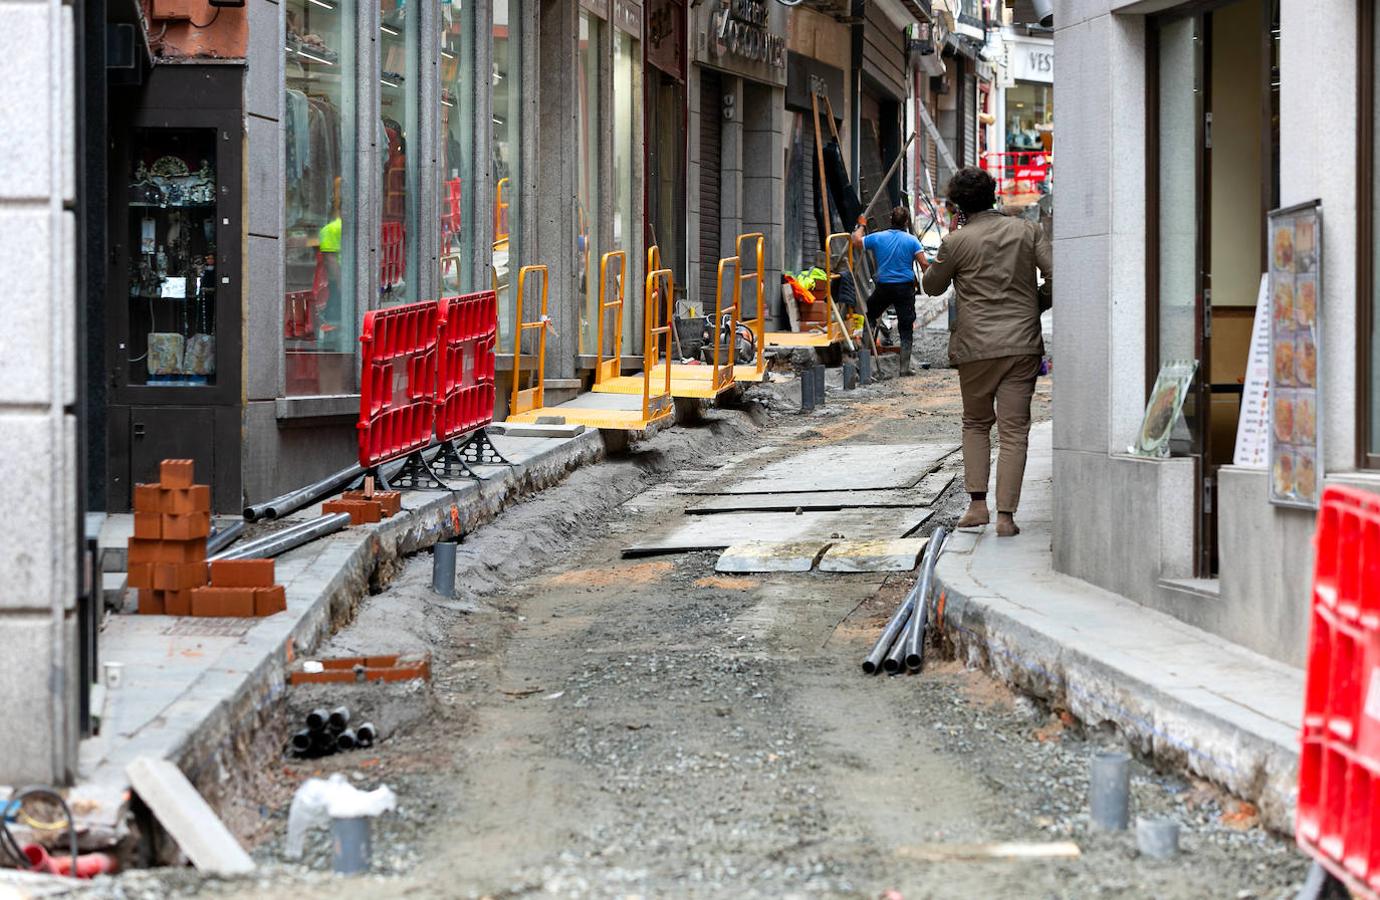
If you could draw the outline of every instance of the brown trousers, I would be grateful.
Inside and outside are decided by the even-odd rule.
[[[993,424],[997,426],[999,445],[996,485],[996,508],[998,512],[1013,513],[1018,509],[1026,463],[1031,415],[1031,402],[1041,362],[1039,355],[1021,355],[970,362],[958,366],[963,407],[962,446],[965,471],[965,488],[970,493],[986,493],[990,479],[991,431]]]

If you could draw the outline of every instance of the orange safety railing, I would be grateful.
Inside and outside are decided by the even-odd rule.
[[[510,178],[504,177],[498,181],[495,190],[494,223],[495,242],[508,239],[509,235],[507,214],[509,210],[509,205],[504,199],[505,187],[510,185]]]
[[[674,289],[674,276],[670,269],[657,269],[648,271],[645,286],[645,295],[648,301],[644,323],[643,412],[643,420],[650,421],[669,409],[671,394],[671,374]],[[664,357],[666,363],[660,369],[665,384],[655,397],[652,392],[652,378],[659,359]],[[653,297],[659,298],[654,304]]]
[[[765,370],[765,349],[766,315],[764,299],[765,295],[765,237],[763,233],[746,233],[738,236],[735,247],[736,255],[740,262],[739,287],[739,311],[741,320],[742,283],[750,279],[754,282],[755,318],[744,322],[753,334],[756,354],[755,366],[759,374]],[[744,257],[744,244],[753,240],[757,241],[755,253],[750,257]],[[755,270],[742,271],[742,261],[745,258],[755,262]]]
[[[714,335],[712,387],[716,392],[730,386],[734,380],[735,353],[737,325],[740,310],[741,264],[737,256],[720,259],[718,266],[716,293],[716,313],[710,330]],[[725,309],[725,285],[729,286],[730,305]],[[732,268],[731,282],[725,282],[725,272]]]
[[[623,315],[628,254],[624,249],[604,254],[600,262],[598,306],[598,344],[594,377],[596,383],[619,376],[621,368],[621,354],[624,319]],[[605,326],[610,310],[615,310],[612,351],[608,360],[604,357],[605,337]],[[609,300],[610,287],[613,291],[615,299]],[[611,267],[614,274],[610,280]]]
[[[829,235],[826,244],[826,270],[828,289],[828,334],[831,341],[836,341],[843,337],[843,330],[840,321],[842,313],[837,311],[837,302],[834,296],[834,282],[841,277],[842,270],[837,270],[838,263],[844,263],[847,271],[853,281],[855,296],[861,297],[861,291],[854,264],[854,250],[850,234],[841,232]],[[836,258],[834,252],[835,245],[840,242],[844,244],[844,252]]]
[[[550,322],[548,315],[548,273],[546,265],[529,265],[521,268],[518,274],[516,296],[514,348],[513,379],[510,406],[510,416],[544,407],[544,373],[546,340]],[[522,389],[522,339],[527,331],[537,331],[536,385]],[[529,276],[540,276],[540,312],[538,318],[532,321],[524,320],[524,295]]]

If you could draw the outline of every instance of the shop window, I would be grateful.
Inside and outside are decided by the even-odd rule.
[[[600,69],[603,22],[582,9],[579,22],[579,36],[577,100],[578,112],[578,160],[577,247],[580,264],[580,284],[584,299],[584,312],[581,318],[580,349],[581,354],[595,354],[600,312],[599,267],[602,253],[600,207],[603,194],[599,175],[602,146],[600,122]]]
[[[417,205],[419,198],[418,172],[420,157],[414,142],[419,138],[419,18],[415,7],[402,0],[380,0],[380,118],[378,133],[382,173],[379,184],[378,203],[381,230],[378,247],[380,305],[418,300],[419,244]]]
[[[642,113],[640,75],[640,42],[629,33],[617,29],[613,43],[613,162],[614,168],[613,191],[613,249],[628,251],[630,271],[640,270],[635,260],[642,251],[639,226],[635,217],[634,173],[636,156],[641,150]],[[623,352],[634,352],[642,345],[635,326],[639,318],[635,307],[643,292],[643,285],[628,283],[627,288],[627,302],[624,309]]]
[[[128,385],[209,386],[216,383],[216,293],[217,289],[216,156],[215,130],[140,129],[135,132],[129,186],[127,246],[131,248],[128,284],[129,310],[129,354]]]
[[[1380,180],[1376,176],[1378,158],[1376,136],[1380,122],[1380,90],[1380,68],[1377,64],[1377,51],[1380,47],[1380,17],[1377,13],[1375,0],[1360,0],[1360,72],[1358,96],[1361,110],[1359,126],[1361,146],[1358,170],[1361,249],[1358,253],[1359,343],[1361,382],[1358,386],[1358,455],[1360,464],[1368,468],[1380,468],[1380,276],[1380,230],[1377,226],[1377,211],[1380,207]]]
[[[288,396],[345,393],[355,390],[354,357],[358,316],[354,258],[356,186],[350,175],[355,153],[354,124],[357,118],[354,37],[355,8],[351,0],[285,0],[286,18],[284,133],[284,307],[285,391]]]
[[[474,42],[472,30],[458,0],[441,0],[439,4],[441,87],[438,109],[441,135],[439,208],[440,230],[440,281],[443,292],[450,294],[467,292],[474,287],[473,261],[475,237],[473,159],[475,143],[475,125]]]
[[[511,346],[515,314],[515,282],[521,259],[520,249],[521,122],[521,0],[500,1],[493,7],[492,136],[492,166],[491,185],[494,222],[493,235],[492,278],[499,302],[499,328],[504,348]]]

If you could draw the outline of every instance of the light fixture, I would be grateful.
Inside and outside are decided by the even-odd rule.
[[[400,35],[399,31],[387,25],[381,24],[380,26],[380,30],[387,34],[394,36]]]
[[[323,0],[308,0],[313,4],[328,10],[334,11],[337,8],[332,4],[328,3]]]
[[[295,52],[300,56],[314,62],[326,65],[334,65],[334,63],[321,57],[318,57],[304,51],[299,48]]]
[[[441,54],[445,59],[453,60],[457,57],[452,53],[442,48]]]

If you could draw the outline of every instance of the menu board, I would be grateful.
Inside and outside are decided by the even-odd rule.
[[[1259,469],[1268,469],[1270,424],[1268,403],[1270,371],[1271,325],[1269,275],[1261,274],[1256,310],[1252,331],[1234,454],[1234,466]]]
[[[1270,411],[1270,502],[1281,505],[1316,509],[1321,489],[1323,461],[1321,444],[1319,346],[1319,300],[1322,294],[1322,216],[1320,200],[1273,211],[1268,216],[1270,313],[1270,377],[1268,395]]]

